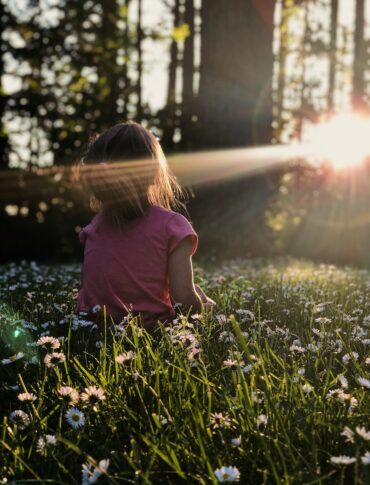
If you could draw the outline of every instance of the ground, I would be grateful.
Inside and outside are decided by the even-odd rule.
[[[100,321],[99,325],[71,316],[80,274],[80,265],[45,266],[26,262],[4,265],[0,273],[0,371],[1,375],[0,482],[19,484],[31,479],[41,483],[163,483],[211,483],[237,481],[250,484],[368,483],[370,475],[369,377],[370,273],[362,270],[314,264],[294,260],[254,261],[240,259],[212,266],[195,265],[195,279],[217,303],[217,310],[207,315],[180,316],[171,326],[160,325],[154,332],[146,332],[134,320],[112,327]]]

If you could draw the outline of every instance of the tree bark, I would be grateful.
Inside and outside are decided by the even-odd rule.
[[[193,143],[192,117],[194,113],[194,92],[193,88],[194,74],[194,18],[195,14],[194,5],[194,0],[187,0],[185,14],[185,23],[189,26],[190,34],[185,40],[183,60],[183,84],[182,101],[181,134],[182,136],[180,145],[183,150],[188,150],[192,149]]]
[[[224,147],[253,145],[271,143],[272,110],[273,28],[274,0],[203,0],[202,11],[202,35],[200,85],[198,101],[199,118],[201,135],[196,141],[199,147]]]
[[[366,45],[364,37],[365,15],[365,0],[356,0],[355,36],[354,60],[353,73],[353,89],[352,100],[353,108],[360,111],[365,108],[364,94],[365,92],[365,73],[367,56],[366,49]]]
[[[0,169],[7,169],[9,161],[9,142],[7,133],[4,124],[3,118],[4,118],[7,100],[7,96],[3,92],[2,78],[4,74],[4,61],[3,56],[6,51],[6,45],[3,39],[3,31],[7,26],[5,21],[3,20],[7,18],[5,8],[2,0],[0,0],[0,19],[2,19],[0,27]]]
[[[337,55],[337,39],[338,17],[338,0],[331,0],[331,10],[330,33],[330,59],[329,80],[328,103],[328,108],[329,112],[333,112],[334,108],[334,98],[336,82]]]
[[[165,148],[169,150],[173,149],[173,139],[175,127],[176,95],[176,78],[178,63],[178,43],[173,39],[171,44],[170,53],[170,62],[168,70],[168,83],[166,109],[163,112],[164,117],[163,122],[163,134],[161,142]],[[173,24],[175,28],[180,24],[180,0],[175,0],[173,11],[173,15],[174,19]]]

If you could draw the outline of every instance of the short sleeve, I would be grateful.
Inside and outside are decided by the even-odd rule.
[[[78,234],[79,239],[82,244],[85,244],[86,238],[86,233],[84,229],[81,229],[79,233]]]
[[[191,235],[192,241],[192,249],[191,256],[195,253],[198,243],[198,236],[191,224],[182,214],[177,213],[173,215],[167,224],[167,235],[168,251],[170,255],[172,252],[183,239]]]

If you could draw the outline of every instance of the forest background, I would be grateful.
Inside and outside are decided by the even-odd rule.
[[[54,261],[74,261],[82,255],[77,233],[91,218],[86,197],[74,189],[69,169],[84,154],[90,137],[117,123],[132,119],[150,128],[159,138],[175,174],[189,190],[189,215],[200,237],[198,254],[217,258],[254,257],[289,254],[321,261],[370,267],[370,208],[369,203],[370,165],[367,159],[350,169],[338,170],[327,159],[313,160],[294,150],[304,139],[310,127],[325,117],[355,111],[367,117],[369,108],[369,75],[370,5],[363,0],[0,0],[0,120],[0,261],[27,259]],[[353,130],[348,129],[348,154],[351,158],[353,138]]]

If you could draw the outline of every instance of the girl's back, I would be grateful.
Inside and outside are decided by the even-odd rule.
[[[153,325],[157,319],[170,320],[176,315],[170,299],[168,275],[168,259],[170,254],[184,238],[191,236],[192,244],[191,255],[195,252],[197,245],[197,236],[190,222],[181,214],[152,204],[147,210],[145,214],[130,221],[122,231],[114,228],[104,216],[104,212],[99,212],[86,227],[82,229],[79,235],[80,241],[85,245],[83,271],[83,285],[79,292],[77,302],[77,311],[91,313],[95,305],[106,306],[107,314],[112,316],[115,321],[120,321],[128,311],[141,314],[143,323],[147,327]]]

